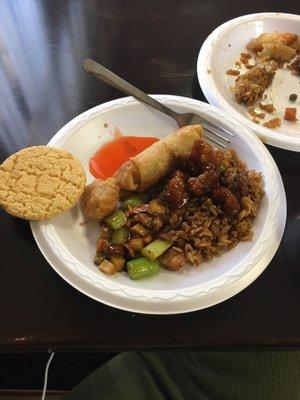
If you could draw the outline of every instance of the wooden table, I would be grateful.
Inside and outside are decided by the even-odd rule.
[[[81,69],[82,59],[92,57],[147,92],[180,95],[205,100],[199,87],[196,75],[196,61],[199,49],[209,33],[221,23],[236,16],[253,12],[272,11],[272,1],[253,1],[250,8],[245,2],[212,0],[208,1],[85,0],[17,1],[2,0],[1,4],[0,25],[0,161],[21,148],[36,144],[45,144],[67,122],[78,114],[100,103],[120,97],[121,93],[87,76]],[[280,347],[300,345],[300,205],[299,154],[269,147],[282,175],[287,195],[288,215],[285,233],[280,247],[266,271],[248,288],[230,300],[206,310],[177,316],[147,316],[118,311],[92,300],[75,290],[60,278],[47,263],[36,246],[28,222],[13,218],[1,211],[0,247],[1,255],[0,280],[0,351],[57,350],[90,350],[117,351],[132,349],[198,348],[202,346],[247,346],[268,345]],[[290,1],[285,6],[284,12],[298,13],[298,2]]]

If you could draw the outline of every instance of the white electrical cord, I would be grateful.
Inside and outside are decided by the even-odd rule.
[[[41,400],[45,400],[46,392],[47,388],[48,374],[49,367],[55,353],[53,351],[50,356],[46,365],[44,377],[44,382],[42,395]]]

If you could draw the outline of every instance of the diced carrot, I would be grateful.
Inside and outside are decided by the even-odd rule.
[[[285,110],[285,112],[284,119],[290,121],[295,122],[297,120],[296,116],[297,112],[297,109],[296,108],[288,107]]]

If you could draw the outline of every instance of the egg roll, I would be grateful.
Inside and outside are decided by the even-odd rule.
[[[115,178],[118,185],[121,189],[128,191],[133,191],[137,190],[139,183],[139,173],[137,168],[133,162],[131,161],[127,161],[121,166],[113,176]]]
[[[194,142],[198,139],[202,137],[202,129],[201,125],[190,125],[182,128],[174,132],[165,138],[153,144],[142,152],[132,158],[118,169],[114,176],[120,188],[129,191],[143,191],[151,187],[171,171],[175,166],[177,159],[191,152]]]

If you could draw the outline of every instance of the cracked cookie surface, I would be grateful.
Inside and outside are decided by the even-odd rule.
[[[0,168],[0,205],[11,215],[22,218],[32,220],[45,220],[61,212],[68,210],[74,206],[83,192],[86,182],[85,172],[79,160],[74,157],[68,152],[61,149],[45,146],[32,146],[24,149],[12,155],[4,161]]]

